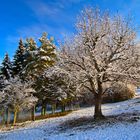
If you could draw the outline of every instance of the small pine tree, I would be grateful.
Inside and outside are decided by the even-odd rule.
[[[21,74],[19,73],[23,70],[24,64],[25,54],[24,56],[25,52],[25,49],[22,39],[20,39],[19,44],[19,46],[17,50],[15,55],[14,55],[13,70],[13,74],[16,75]]]
[[[8,53],[6,53],[5,57],[2,63],[1,74],[2,75],[5,77],[3,78],[9,80],[12,76],[12,66]]]

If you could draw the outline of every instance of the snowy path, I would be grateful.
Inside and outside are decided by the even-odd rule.
[[[64,132],[58,133],[58,129],[57,129],[59,125],[67,120],[71,120],[83,117],[86,117],[93,116],[94,108],[91,107],[87,108],[81,109],[70,114],[66,116],[57,118],[53,118],[45,120],[28,123],[25,128],[20,128],[20,129],[8,132],[1,132],[0,135],[0,140],[140,140],[140,121],[138,121],[134,123],[126,124],[122,123],[118,123],[111,126],[101,126],[101,127],[84,130],[79,130],[75,131],[71,129]],[[136,98],[138,99],[133,99],[131,100],[118,103],[108,104],[104,104],[102,108],[103,108],[103,113],[106,115],[115,115],[123,113],[139,112],[140,114],[140,98]]]

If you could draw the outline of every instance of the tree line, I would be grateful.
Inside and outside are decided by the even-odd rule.
[[[21,39],[19,42],[19,46],[15,54],[12,63],[7,53],[6,54],[1,66],[1,106],[8,110],[9,107],[14,109],[15,115],[15,123],[16,121],[16,113],[23,108],[32,108],[32,118],[34,121],[34,112],[36,103],[42,105],[42,115],[46,115],[46,104],[51,104],[53,109],[58,103],[64,112],[66,104],[72,104],[73,101],[80,99],[83,95],[83,91],[88,91],[94,96],[95,104],[94,119],[100,119],[104,118],[101,108],[102,98],[106,92],[111,92],[110,87],[116,83],[120,82],[138,85],[140,77],[139,74],[140,59],[139,46],[135,44],[136,32],[132,25],[131,21],[126,19],[119,15],[110,16],[108,12],[103,12],[96,8],[86,8],[81,13],[78,19],[76,26],[77,31],[75,35],[61,44],[58,50],[54,44],[53,38],[48,38],[45,32],[39,40],[39,47],[33,38],[27,39],[24,43]]]
[[[18,112],[23,109],[28,109],[32,108],[32,120],[35,120],[35,105],[39,104],[42,108],[41,114],[46,116],[46,104],[50,104],[52,107],[53,113],[55,109],[57,104],[62,107],[62,111],[65,111],[65,105],[72,102],[75,96],[73,92],[75,88],[72,78],[68,73],[55,65],[58,63],[59,59],[54,43],[53,38],[48,39],[46,33],[43,33],[42,37],[39,40],[41,46],[37,46],[37,44],[33,38],[28,39],[24,42],[20,39],[18,48],[13,58],[13,60],[11,63],[9,56],[6,54],[1,67],[1,75],[0,73],[1,81],[1,98],[0,103],[2,108],[8,113],[9,108],[14,111],[14,124],[15,124]]]

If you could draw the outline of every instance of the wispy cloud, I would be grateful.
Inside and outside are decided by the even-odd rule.
[[[17,47],[19,39],[21,38],[25,40],[28,37],[32,37],[36,40],[40,37],[43,32],[47,32],[48,33],[52,36],[54,36],[55,40],[58,41],[65,37],[65,36],[69,36],[73,34],[71,28],[73,28],[74,24],[73,18],[74,20],[74,15],[67,15],[69,14],[65,11],[73,5],[75,5],[81,2],[86,1],[84,0],[58,0],[49,1],[47,0],[25,0],[24,3],[32,12],[31,14],[37,19],[37,21],[27,26],[23,26],[19,28],[16,29],[15,33],[7,36],[6,40],[7,44],[13,44],[14,48],[13,46],[14,51]],[[73,26],[71,27],[69,29],[69,26]],[[8,49],[10,50],[8,46]],[[71,10],[70,8],[69,11]]]
[[[61,11],[60,10],[60,9],[56,7],[51,7],[53,6],[47,5],[47,4],[40,1],[41,2],[36,2],[32,3],[31,0],[29,3],[28,1],[28,6],[30,6],[30,7],[34,13],[35,13],[37,17],[41,18],[45,16],[54,16]]]
[[[57,17],[57,15],[62,14],[62,9],[66,6],[65,2],[62,1],[64,0],[60,0],[58,3],[58,1],[54,2],[45,2],[41,0],[40,1],[36,0],[38,1],[34,1],[30,0],[32,1],[27,1],[26,3],[29,7],[39,19],[41,18],[45,18],[43,17],[47,18],[46,16],[53,18]]]
[[[39,0],[33,1],[35,0],[29,0],[31,1],[26,1],[26,5],[31,9],[38,18],[38,19],[45,18],[49,18],[47,17],[54,19],[54,20],[59,19],[63,14],[63,19],[61,17],[61,21],[62,20],[66,19],[68,17],[70,18],[65,11],[66,10],[71,6],[73,6],[80,3],[81,2],[87,1],[85,0],[58,0],[60,1],[56,0],[50,1],[45,0],[47,1],[43,0]],[[73,10],[71,9],[70,9],[71,11]]]

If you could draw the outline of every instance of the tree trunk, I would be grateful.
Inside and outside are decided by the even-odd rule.
[[[104,118],[104,116],[103,116],[101,107],[102,101],[102,95],[100,94],[96,94],[95,97],[95,105],[94,118],[95,119],[99,120]]]
[[[2,116],[1,114],[2,118],[2,123],[4,126],[5,122],[5,110],[6,109],[2,108]]]
[[[62,112],[65,112],[65,104],[62,104],[61,109]]]
[[[80,109],[80,106],[78,102],[76,105],[76,108],[77,110]]]
[[[14,111],[14,116],[13,125],[17,124],[16,123],[18,110],[16,108]]]
[[[41,112],[42,117],[44,114],[44,107],[42,105]]]
[[[45,102],[44,109],[44,113],[42,114],[46,115],[46,111],[47,107],[46,109],[46,104]]]
[[[46,102],[44,100],[42,103],[41,115],[46,115],[46,108],[47,110],[46,106]]]
[[[10,119],[10,113],[9,108],[7,108],[6,116],[6,118],[7,116],[6,121],[7,119],[6,124],[9,125]]]
[[[33,106],[31,112],[32,121],[35,121],[35,106]]]
[[[71,103],[71,109],[69,110],[74,110],[73,103]]]
[[[56,105],[54,104],[52,104],[52,114],[54,114],[56,109]]]

